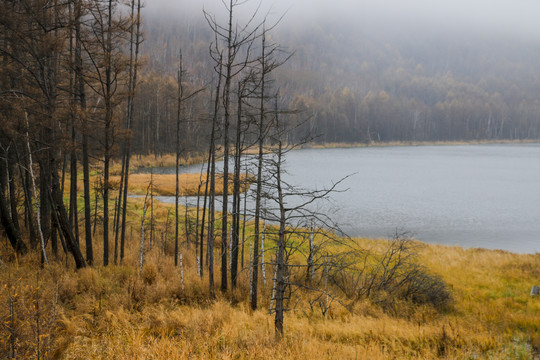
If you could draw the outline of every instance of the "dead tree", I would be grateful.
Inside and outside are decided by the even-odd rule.
[[[223,110],[223,130],[222,134],[223,144],[223,189],[221,243],[221,291],[226,292],[228,283],[227,274],[227,247],[228,229],[229,165],[229,136],[231,117],[232,86],[234,78],[244,71],[251,61],[251,49],[258,30],[262,24],[252,26],[257,14],[256,10],[244,26],[237,25],[234,19],[236,8],[245,2],[237,0],[230,0],[224,3],[228,16],[226,25],[220,25],[215,17],[204,11],[205,19],[216,37],[210,52],[212,58],[220,69],[218,76],[223,78],[223,85],[221,103]]]
[[[175,266],[178,265],[179,237],[179,180],[180,158],[182,153],[181,144],[181,135],[182,107],[184,102],[192,98],[205,89],[203,88],[193,91],[186,95],[183,82],[183,78],[185,74],[185,71],[183,67],[183,60],[181,52],[179,58],[179,65],[177,73],[177,106],[176,129],[176,140],[175,176],[176,181],[175,192],[175,219],[176,217],[175,226],[175,254],[174,256]],[[186,222],[186,238],[189,244],[187,233],[188,226],[187,211],[187,203],[186,205],[186,214],[185,218]]]
[[[126,126],[127,134],[124,146],[123,161],[123,179],[121,204],[122,212],[120,244],[120,262],[124,257],[126,223],[127,203],[127,195],[129,179],[129,171],[131,151],[131,136],[130,132],[133,126],[134,104],[134,99],[137,83],[137,78],[139,63],[139,47],[142,41],[142,37],[140,28],[141,24],[141,1],[137,0],[137,8],[135,16],[135,0],[131,1],[131,19],[132,17],[130,32],[130,52],[129,73],[128,92],[127,107]],[[135,18],[135,24],[132,22]]]
[[[252,276],[250,280],[251,294],[250,304],[254,311],[257,307],[257,297],[259,257],[260,224],[261,216],[263,185],[264,181],[263,177],[264,159],[264,146],[270,130],[273,126],[272,122],[267,119],[269,113],[273,111],[272,106],[268,107],[267,103],[272,97],[269,90],[272,81],[270,78],[271,73],[289,59],[292,55],[286,53],[275,43],[268,44],[266,38],[267,34],[275,25],[268,29],[263,25],[263,30],[260,37],[261,41],[261,55],[257,58],[258,66],[258,82],[257,86],[258,90],[255,100],[258,101],[257,128],[257,146],[258,150],[256,167],[257,171],[256,180],[254,222],[254,248],[253,261],[252,265],[253,269]]]
[[[209,216],[208,225],[207,254],[207,258],[209,281],[209,292],[211,297],[214,297],[215,292],[214,285],[214,245],[215,207],[215,181],[216,175],[215,171],[216,153],[216,140],[217,122],[219,111],[219,101],[222,77],[222,71],[223,67],[220,59],[218,66],[218,83],[216,88],[216,92],[214,106],[214,112],[212,118],[212,126],[210,142],[207,177],[207,185],[209,182],[209,203],[208,212]],[[201,231],[201,255],[202,253],[202,229]],[[220,54],[219,58],[221,59],[222,55]]]
[[[288,291],[293,286],[303,286],[305,285],[292,282],[290,278],[290,255],[301,248],[297,242],[311,232],[308,228],[310,221],[316,221],[327,229],[329,233],[335,232],[340,233],[339,228],[323,213],[317,212],[312,205],[318,201],[325,199],[340,184],[342,179],[328,188],[320,190],[304,190],[291,185],[284,180],[283,175],[286,173],[284,169],[285,155],[290,151],[296,148],[299,144],[287,144],[287,135],[290,129],[281,118],[289,112],[278,109],[278,98],[276,94],[273,112],[271,140],[275,145],[272,155],[265,158],[266,167],[269,174],[268,178],[263,185],[262,195],[266,201],[267,207],[264,212],[265,221],[276,224],[273,228],[267,227],[267,237],[273,236],[276,241],[275,259],[273,263],[275,270],[273,301],[274,307],[269,310],[275,314],[274,322],[276,338],[280,339],[283,335],[284,314],[287,310],[286,303],[289,298]],[[307,265],[293,264],[297,268]],[[311,139],[307,137],[305,141]]]
[[[182,103],[184,95],[184,88],[182,82],[182,78],[184,74],[183,65],[183,60],[180,52],[179,61],[179,65],[177,75],[177,86],[178,90],[177,99],[177,107],[176,130],[176,144],[175,175],[175,232],[174,255],[174,262],[176,267],[178,265],[179,237],[179,184],[180,150],[180,127],[182,107]]]

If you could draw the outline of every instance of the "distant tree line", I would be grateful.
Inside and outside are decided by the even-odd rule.
[[[282,99],[291,108],[303,111],[302,117],[309,117],[309,122],[292,133],[297,138],[307,131],[317,135],[316,142],[339,142],[362,143],[393,141],[438,141],[519,140],[540,138],[540,103],[536,95],[540,90],[536,65],[540,59],[540,50],[524,40],[472,34],[466,39],[457,40],[445,34],[419,34],[407,32],[391,37],[385,34],[357,28],[327,19],[309,23],[301,27],[283,24],[273,35],[285,47],[294,49],[295,55],[292,60],[275,71]],[[172,140],[166,138],[168,123],[164,117],[166,112],[156,113],[155,109],[166,109],[171,97],[167,95],[166,78],[172,79],[176,55],[180,47],[191,65],[191,72],[199,83],[211,82],[212,75],[208,70],[207,45],[212,39],[212,34],[202,21],[194,20],[175,22],[149,17],[146,21],[146,38],[151,39],[142,46],[147,56],[147,70],[151,77],[145,85],[154,96],[142,96],[140,104],[147,104],[142,112],[145,119],[160,119],[139,124],[147,128],[137,128],[137,138],[146,140],[139,146],[142,152],[155,152],[151,144],[165,152],[171,148]],[[204,141],[202,134],[207,134],[201,109],[208,105],[201,100],[193,105],[192,118],[200,120],[190,123],[192,134],[200,141]]]

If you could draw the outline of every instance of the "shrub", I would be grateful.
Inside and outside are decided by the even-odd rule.
[[[423,267],[419,267],[414,273],[414,276],[409,277],[402,287],[404,291],[401,295],[417,304],[432,304],[436,309],[441,309],[449,305],[452,301],[452,296],[448,287],[448,286],[440,276],[428,273]]]
[[[428,304],[440,310],[449,305],[453,300],[448,286],[440,276],[434,274],[430,274],[426,268],[416,262],[418,243],[401,234],[396,234],[394,239],[390,241],[387,249],[379,253],[358,249],[349,253],[340,259],[340,265],[336,266],[330,277],[331,281],[348,297],[357,300],[364,298],[370,299],[386,308],[391,307],[398,301],[411,301],[415,304],[423,305]]]

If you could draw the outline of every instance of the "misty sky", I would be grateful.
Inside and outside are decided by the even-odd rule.
[[[517,35],[540,39],[540,0],[534,0],[343,0],[261,0],[261,13],[269,13],[271,18],[286,12],[285,22],[289,24],[297,24],[303,21],[316,21],[329,15],[335,19],[358,25],[372,23],[400,31],[409,27],[427,31],[434,30],[467,32],[474,31],[487,33]],[[201,16],[202,7],[218,15],[223,14],[223,6],[220,0],[146,0],[146,11],[153,13],[157,12],[172,17],[176,12],[180,15],[189,12],[193,17]],[[251,0],[248,6],[257,6],[259,0]],[[248,7],[242,5],[243,10],[248,12]]]

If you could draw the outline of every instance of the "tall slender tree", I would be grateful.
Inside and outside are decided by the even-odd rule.
[[[257,32],[261,24],[253,25],[257,12],[256,10],[243,27],[235,23],[236,8],[245,2],[237,0],[229,0],[228,4],[223,2],[227,12],[227,24],[223,26],[219,24],[215,17],[204,11],[205,18],[214,34],[215,40],[210,52],[213,61],[219,64],[223,69],[218,75],[223,78],[223,86],[221,102],[223,109],[223,128],[222,132],[223,146],[223,186],[221,242],[221,291],[225,292],[228,286],[227,267],[228,267],[227,254],[228,224],[229,176],[229,157],[230,145],[229,136],[231,117],[232,86],[234,78],[243,72],[251,62],[251,48],[257,36]]]
[[[128,90],[126,125],[127,134],[124,146],[123,159],[123,181],[121,199],[121,211],[122,215],[121,226],[120,249],[120,262],[124,257],[126,230],[127,195],[129,180],[129,172],[131,152],[131,145],[134,111],[134,98],[137,85],[139,62],[139,48],[142,41],[141,26],[141,9],[142,5],[140,0],[136,0],[137,4],[135,13],[135,0],[131,0],[130,45],[129,77]]]

